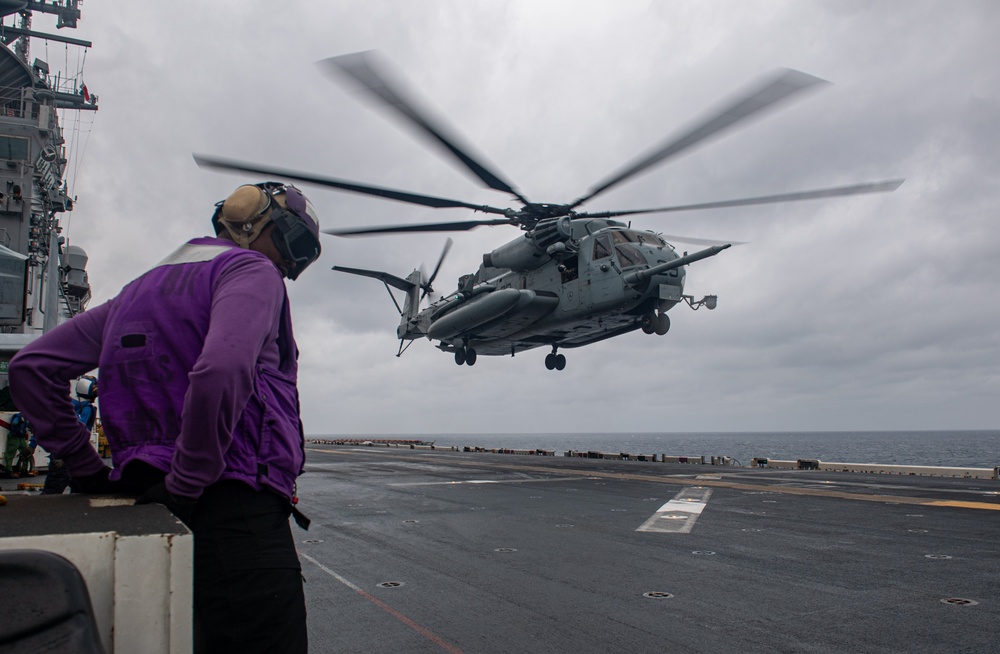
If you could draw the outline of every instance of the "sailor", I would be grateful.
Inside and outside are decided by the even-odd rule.
[[[29,424],[28,429],[28,439],[26,451],[22,453],[21,463],[22,467],[22,473],[30,477],[34,477],[38,474],[35,468],[35,462],[34,458],[37,447],[37,442],[33,431]]]
[[[19,478],[30,471],[29,458],[33,458],[33,452],[29,445],[30,429],[29,422],[22,413],[15,413],[11,419],[4,455],[4,476],[8,478]],[[15,466],[15,458],[17,458],[17,463]]]
[[[290,513],[307,523],[293,507],[295,483],[304,465],[304,443],[297,389],[297,352],[283,276],[294,280],[320,255],[319,224],[311,204],[296,187],[269,182],[239,187],[217,206],[212,219],[217,237],[193,239],[123,289],[117,297],[72,319],[29,344],[11,360],[9,374],[16,402],[35,424],[39,443],[65,461],[79,493],[131,492],[140,495],[137,503],[161,502],[190,527],[194,535],[194,636],[196,652],[306,652],[307,644],[301,569],[288,523]],[[65,389],[71,379],[100,366],[102,423],[112,452],[113,470],[107,467],[91,445],[89,430],[77,420]]]
[[[97,414],[97,409],[94,403],[98,395],[98,383],[97,379],[88,375],[79,379],[76,386],[76,391],[77,399],[73,401],[74,410],[79,421],[87,427],[88,431],[92,431],[96,422]]]

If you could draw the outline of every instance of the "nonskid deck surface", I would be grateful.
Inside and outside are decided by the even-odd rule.
[[[1000,490],[998,481],[739,468],[698,465],[310,445],[306,473],[299,482],[300,507],[314,520],[310,531],[293,530],[303,559],[312,652],[886,652],[997,651],[996,626],[1000,621]]]

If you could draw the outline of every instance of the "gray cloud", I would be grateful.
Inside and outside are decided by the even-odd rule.
[[[75,179],[78,202],[67,233],[88,251],[97,303],[189,237],[206,233],[213,203],[247,179],[197,169],[191,152],[238,158],[468,201],[503,205],[507,198],[482,188],[418,138],[320,72],[313,62],[335,54],[376,48],[393,61],[428,103],[534,201],[567,202],[765,72],[784,65],[826,78],[835,84],[719,138],[596,199],[588,209],[633,208],[764,194],[898,177],[908,180],[895,194],[635,219],[638,227],[750,242],[688,269],[688,292],[720,294],[716,312],[673,310],[673,330],[664,338],[633,334],[568,353],[570,366],[560,374],[545,371],[540,350],[460,368],[425,341],[395,359],[395,311],[378,282],[333,274],[332,264],[384,269],[403,276],[422,262],[433,265],[445,237],[432,235],[325,241],[322,259],[290,288],[300,346],[303,410],[308,433],[996,428],[1000,258],[996,233],[1000,90],[999,10],[995,3],[741,2],[670,3],[626,2],[296,2],[241,2],[87,5],[76,36],[93,40],[84,78],[101,99]],[[468,216],[308,188],[327,227],[464,218]],[[513,230],[485,228],[457,235],[438,290],[477,266],[481,254],[517,236]]]

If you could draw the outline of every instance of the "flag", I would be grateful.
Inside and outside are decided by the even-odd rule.
[[[82,95],[85,102],[89,102],[90,100],[90,95],[88,90],[86,84],[83,84],[82,89]]]

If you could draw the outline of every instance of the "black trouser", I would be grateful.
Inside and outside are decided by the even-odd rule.
[[[70,483],[71,479],[69,472],[62,460],[54,459],[50,457],[48,470],[43,487],[42,494],[62,494]]]
[[[306,613],[300,566],[289,526],[290,505],[287,499],[268,491],[257,491],[239,481],[220,481],[207,488],[199,500],[189,526],[194,534],[194,652],[285,653],[307,653]],[[123,480],[137,492],[163,479],[164,473],[140,462],[132,462],[124,471]]]

